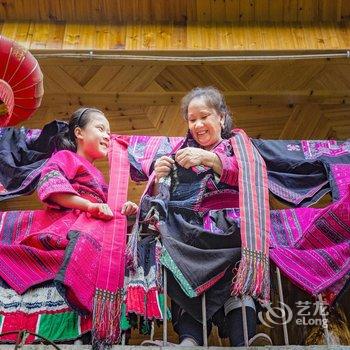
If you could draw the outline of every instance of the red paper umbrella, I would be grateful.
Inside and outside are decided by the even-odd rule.
[[[0,35],[0,127],[7,126],[12,126],[32,116],[40,105],[44,91],[43,86],[43,76],[38,63],[31,53],[24,48],[13,41]]]

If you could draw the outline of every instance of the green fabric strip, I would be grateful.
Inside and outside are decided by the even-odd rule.
[[[5,316],[1,315],[0,316],[0,331],[2,334],[2,330]]]
[[[197,296],[197,294],[186,279],[173,260],[166,249],[163,246],[161,258],[160,259],[161,263],[171,271],[186,295],[192,298]]]
[[[40,316],[38,320],[39,324],[38,334],[42,336],[47,338],[52,341],[60,340],[75,339],[80,335],[79,318],[78,314],[75,312],[64,312],[66,313],[52,314],[45,314]]]
[[[163,316],[164,319],[163,311],[164,309],[164,294],[159,294],[158,292],[158,303]],[[172,318],[170,309],[167,307],[167,319],[169,322]]]
[[[121,313],[120,326],[122,331],[125,331],[131,328],[131,325],[126,315],[126,306],[124,302],[123,301],[121,309]]]

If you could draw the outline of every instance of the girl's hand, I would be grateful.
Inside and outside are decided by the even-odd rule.
[[[161,178],[169,175],[173,167],[174,162],[175,163],[173,159],[167,156],[163,156],[156,160],[154,167],[154,170],[156,175],[156,179],[159,181],[160,177]]]
[[[109,204],[103,203],[92,203],[88,204],[87,212],[89,213],[95,218],[103,220],[109,220],[113,218],[114,216],[112,211],[108,205]]]
[[[203,164],[203,160],[210,152],[199,148],[191,147],[186,147],[176,152],[175,159],[178,164],[183,167],[187,169],[191,168],[190,167],[199,165]]]
[[[129,201],[128,201],[126,202],[125,202],[121,210],[121,213],[127,216],[134,215],[137,213],[138,209],[138,205],[133,202]]]

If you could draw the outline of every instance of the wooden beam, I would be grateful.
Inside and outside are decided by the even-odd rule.
[[[130,22],[119,24],[78,24],[74,22],[58,23],[26,22],[20,20],[16,22],[3,22],[0,34],[16,41],[31,50],[40,50],[32,52],[49,52],[49,50],[80,50],[93,51],[100,50],[117,52],[129,50],[140,51],[160,50],[165,51],[181,50],[204,51],[205,55],[213,54],[207,50],[229,50],[233,52],[245,51],[284,50],[347,50],[350,46],[350,21],[339,22],[289,23],[272,23],[261,22],[245,23],[223,22],[204,23],[198,22],[175,25],[171,22],[161,23],[134,23]]]
[[[186,51],[159,52],[154,51],[146,53],[134,51],[112,52],[93,52],[96,54],[100,54],[104,57],[99,56],[88,58],[88,52],[83,51],[57,52],[46,52],[35,50],[30,51],[38,60],[41,67],[62,65],[109,66],[121,66],[125,65],[136,66],[148,66],[156,64],[170,66],[181,66],[185,65],[198,66],[249,66],[253,64],[257,64],[263,66],[280,66],[294,64],[292,65],[319,64],[335,65],[344,64],[349,64],[349,59],[336,57],[332,58],[315,58],[309,59],[301,57],[304,54],[317,54],[321,52],[317,51],[310,51],[307,53],[302,50],[292,52],[288,51],[256,51],[248,53],[244,51],[235,52],[229,51],[218,51],[204,52],[190,50]],[[346,54],[346,51],[336,51],[324,53]],[[292,55],[299,58],[292,59],[285,56]],[[191,58],[200,56],[202,60],[194,60]],[[211,57],[220,57],[220,60],[216,60]],[[133,56],[132,60],[124,55]],[[72,56],[67,58],[66,54]],[[270,60],[267,56],[272,56]],[[263,60],[258,57],[264,57]],[[274,58],[277,54],[278,58]]]
[[[42,107],[51,107],[55,105],[90,105],[105,106],[109,110],[116,110],[123,106],[153,106],[178,105],[185,94],[184,92],[121,92],[117,93],[109,92],[84,92],[83,94],[61,93],[46,93],[42,103]],[[350,90],[340,91],[316,90],[304,90],[300,91],[236,91],[224,92],[227,103],[232,106],[246,105],[299,104],[312,103],[323,104],[346,105],[350,104]]]

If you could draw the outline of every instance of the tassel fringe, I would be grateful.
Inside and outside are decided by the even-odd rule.
[[[97,289],[94,299],[93,321],[92,346],[94,350],[102,350],[110,347],[115,343],[119,342],[121,333],[120,324],[120,318],[122,309],[123,295],[122,289],[119,289],[117,293],[114,293],[104,290]]]
[[[231,291],[231,295],[240,296],[249,295],[262,301],[268,301],[270,297],[270,286],[269,281],[270,277],[269,266],[269,261],[265,254],[261,252],[251,251],[247,249],[242,249],[242,258],[239,264],[239,267],[234,269],[234,276]]]

